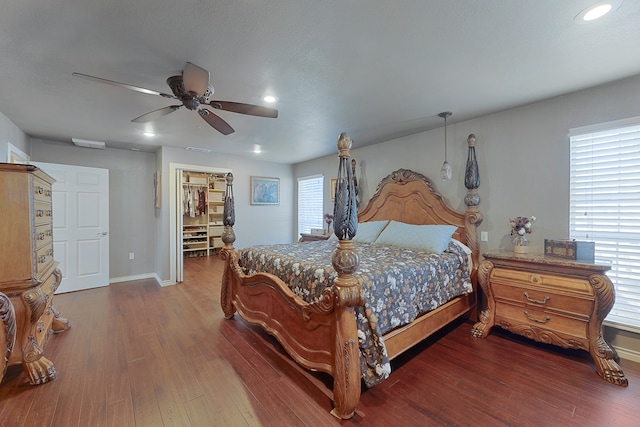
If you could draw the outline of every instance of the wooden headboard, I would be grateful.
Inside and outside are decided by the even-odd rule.
[[[427,224],[441,224],[456,225],[458,229],[455,238],[466,244],[465,229],[465,214],[451,208],[440,194],[435,190],[431,181],[425,175],[406,169],[400,169],[390,174],[380,182],[376,191],[365,208],[358,215],[359,222],[383,220],[393,220],[405,223],[422,225]]]
[[[435,224],[454,225],[458,227],[453,237],[468,246],[472,251],[472,257],[474,265],[473,279],[475,285],[475,272],[479,263],[479,243],[477,234],[477,226],[482,220],[482,216],[478,210],[479,198],[476,191],[479,186],[479,179],[475,157],[475,136],[470,135],[468,139],[469,151],[465,179],[465,185],[469,192],[465,200],[467,207],[466,211],[461,212],[454,209],[449,205],[441,194],[436,191],[431,180],[420,173],[406,169],[399,169],[393,172],[382,180],[367,205],[358,215],[358,222],[362,222],[382,220],[393,220],[416,225]]]

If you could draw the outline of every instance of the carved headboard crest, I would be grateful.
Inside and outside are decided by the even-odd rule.
[[[378,185],[376,189],[376,193],[385,185],[389,183],[394,183],[402,185],[412,181],[420,180],[424,182],[431,191],[435,191],[431,180],[422,174],[411,170],[405,169],[398,169],[383,179]]]

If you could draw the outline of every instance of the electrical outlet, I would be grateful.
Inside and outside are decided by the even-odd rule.
[[[488,232],[486,231],[481,231],[481,241],[486,242],[488,241]]]
[[[134,260],[134,253],[132,252],[130,253],[129,254],[129,258],[130,260]]]

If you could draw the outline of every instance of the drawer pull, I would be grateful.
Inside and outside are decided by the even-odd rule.
[[[44,190],[44,188],[40,186],[37,186],[36,189],[37,194],[43,194]]]
[[[41,255],[39,258],[39,263],[44,264],[42,263],[46,263],[46,257],[45,255]]]
[[[45,240],[45,233],[42,232],[38,234],[38,240]]]
[[[39,217],[43,217],[44,215],[44,210],[38,209],[40,210],[36,210],[36,216]]]
[[[528,311],[525,310],[524,313],[525,316],[528,320],[539,323],[547,323],[550,319],[551,321],[551,317],[547,316],[544,317],[544,319],[538,319],[530,315]]]
[[[549,296],[545,296],[543,300],[538,300],[530,297],[527,291],[523,293],[527,301],[539,304],[544,304],[550,300],[550,298]]]

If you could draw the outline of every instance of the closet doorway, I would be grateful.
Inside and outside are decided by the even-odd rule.
[[[222,245],[221,236],[223,228],[222,221],[222,215],[225,185],[224,177],[231,169],[181,164],[170,164],[171,191],[170,204],[170,228],[175,231],[171,234],[170,275],[173,283],[183,282],[183,257],[204,256],[210,256],[215,254]]]

